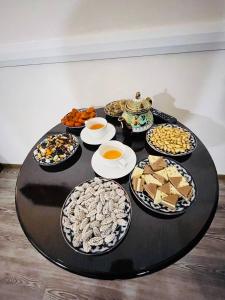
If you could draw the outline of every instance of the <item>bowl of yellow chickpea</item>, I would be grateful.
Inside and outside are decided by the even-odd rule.
[[[146,136],[146,140],[149,146],[158,152],[164,154],[172,156],[181,156],[189,154],[193,152],[197,146],[197,142],[195,136],[187,129],[175,124],[171,124],[163,123],[164,124],[154,125],[147,131]]]

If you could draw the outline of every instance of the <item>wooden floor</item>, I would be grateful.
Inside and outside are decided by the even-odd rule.
[[[176,263],[165,269],[157,273],[140,278],[127,280],[106,281],[91,279],[75,275],[63,270],[51,263],[39,254],[31,245],[26,238],[18,222],[15,210],[14,197],[14,190],[18,172],[18,168],[5,168],[0,173],[0,300],[22,299],[25,300],[41,299],[45,300],[49,299],[53,300],[64,299],[78,299],[82,300],[93,299],[103,300],[138,299],[183,299],[199,299],[225,299],[225,177],[220,177],[220,193],[219,206],[213,222],[208,232],[198,245],[187,255]]]

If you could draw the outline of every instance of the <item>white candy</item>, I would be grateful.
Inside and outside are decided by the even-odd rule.
[[[89,230],[87,231],[83,234],[82,232],[82,238],[83,240],[87,240],[92,236],[93,232],[92,230]]]
[[[97,207],[97,213],[99,214],[101,212],[102,208],[102,202],[98,202]]]
[[[88,242],[84,241],[83,242],[83,248],[84,252],[86,252],[87,253],[91,251],[91,247]]]
[[[115,234],[113,233],[105,237],[105,243],[107,244],[113,241],[115,237]]]
[[[96,216],[96,220],[101,221],[105,218],[104,217],[102,214],[97,214]]]
[[[116,189],[116,191],[117,195],[122,196],[124,195],[124,190],[120,188]]]
[[[96,236],[97,237],[101,235],[101,234],[98,228],[97,227],[93,227],[93,232],[95,237]]]
[[[116,240],[117,228],[126,226],[128,222],[123,218],[127,218],[126,207],[128,201],[126,198],[124,190],[116,183],[95,177],[93,181],[84,183],[80,186],[76,187],[75,190],[67,201],[68,206],[63,209],[64,215],[62,219],[62,224],[66,229],[63,230],[66,232],[72,232],[73,240],[72,238],[72,243],[75,248],[82,247],[84,252],[88,253],[92,251],[92,247],[104,245],[105,246]]]
[[[109,224],[113,222],[113,218],[112,217],[108,217],[106,218],[103,220],[102,220],[101,224],[104,225],[105,225]]]
[[[123,219],[118,219],[117,221],[118,225],[123,226],[127,225],[127,221],[126,221]]]
[[[103,238],[101,237],[94,237],[90,239],[88,243],[90,244],[88,245],[95,246],[102,245],[103,243]]]

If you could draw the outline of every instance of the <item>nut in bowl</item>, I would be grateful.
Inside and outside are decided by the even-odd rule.
[[[106,165],[114,167],[125,167],[127,164],[126,160],[124,159],[124,155],[126,150],[125,145],[118,141],[108,141],[100,146],[98,150],[99,153],[102,159],[102,162]]]
[[[177,125],[173,124],[168,124],[164,123],[166,124],[155,125],[151,127],[148,131],[146,135],[146,140],[149,146],[159,153],[166,154],[172,156],[181,156],[186,155],[192,153],[195,149],[197,145],[196,139],[192,133],[188,130]]]
[[[88,132],[91,136],[98,138],[104,136],[105,132],[106,134],[107,126],[107,120],[101,117],[95,117],[97,118],[92,118],[86,121],[85,120],[85,125]]]
[[[36,147],[36,148],[33,153],[35,159],[40,165],[45,166],[53,166],[63,162],[73,155],[76,151],[79,145],[79,143],[77,139],[74,135],[68,133],[64,134],[58,133],[60,134],[57,134],[49,135],[40,142]]]

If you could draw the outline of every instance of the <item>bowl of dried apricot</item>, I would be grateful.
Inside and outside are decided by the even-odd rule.
[[[85,125],[85,121],[91,118],[97,117],[96,116],[96,110],[92,107],[88,107],[90,108],[82,109],[78,109],[74,108],[61,119],[61,123],[70,129],[82,129]]]

